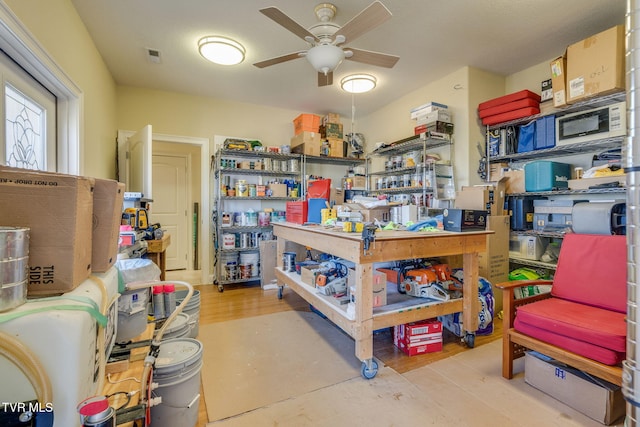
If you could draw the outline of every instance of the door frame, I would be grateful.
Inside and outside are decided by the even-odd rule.
[[[189,144],[200,146],[201,168],[201,202],[199,220],[199,234],[198,238],[201,270],[201,279],[202,284],[209,284],[213,283],[213,273],[210,269],[210,243],[209,239],[210,231],[210,169],[210,163],[211,142],[209,138],[181,136],[175,135],[152,133],[152,141]],[[127,137],[133,135],[135,131],[120,130],[117,134]]]

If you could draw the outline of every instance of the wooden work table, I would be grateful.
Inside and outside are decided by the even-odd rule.
[[[486,251],[487,237],[492,231],[478,231],[458,233],[444,231],[440,232],[376,231],[375,238],[366,252],[364,241],[360,233],[349,233],[326,228],[320,225],[301,225],[290,223],[273,223],[274,235],[278,237],[276,276],[281,287],[285,284],[315,307],[354,339],[356,357],[363,362],[362,373],[365,378],[373,378],[377,372],[377,363],[373,358],[373,330],[462,311],[466,343],[473,348],[475,332],[478,328],[478,254]],[[446,301],[430,301],[420,298],[407,297],[408,303],[400,306],[395,304],[373,308],[373,263],[422,258],[434,258],[462,254],[464,277],[463,298]],[[282,271],[282,260],[287,241],[292,242],[351,261],[355,264],[356,289],[355,294],[355,316],[350,316],[345,305],[341,306],[333,303],[334,298],[321,295],[311,286],[302,282],[298,273]]]
[[[171,241],[170,235],[168,233],[164,233],[162,239],[154,240],[147,240],[147,254],[148,258],[152,260],[161,270],[160,280],[163,281],[165,280],[166,263],[166,248],[170,245]]]

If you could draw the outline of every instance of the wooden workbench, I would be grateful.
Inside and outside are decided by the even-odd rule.
[[[486,252],[487,236],[493,231],[477,231],[460,233],[440,232],[376,231],[374,240],[365,254],[363,240],[360,233],[350,233],[328,229],[320,225],[301,225],[289,223],[273,223],[274,234],[278,239],[276,276],[279,284],[286,285],[301,296],[354,339],[356,357],[363,362],[362,373],[365,378],[373,378],[377,372],[377,363],[373,358],[373,330],[457,312],[463,312],[463,324],[466,332],[465,341],[472,347],[478,324],[479,303],[478,298],[478,253]],[[464,276],[463,298],[442,302],[416,298],[415,303],[399,307],[392,305],[373,308],[373,263],[412,259],[462,255]],[[334,298],[321,295],[311,286],[302,282],[298,273],[282,271],[282,260],[287,241],[310,247],[355,263],[356,290],[355,295],[355,316],[349,316],[345,305],[341,306],[333,303]]]
[[[156,240],[147,240],[147,254],[148,258],[152,260],[161,270],[160,280],[163,281],[165,280],[166,263],[166,248],[170,245],[171,241],[170,234],[164,233],[162,239]]]

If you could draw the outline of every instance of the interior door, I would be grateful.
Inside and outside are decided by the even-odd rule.
[[[148,124],[138,131],[134,133],[123,131],[118,131],[118,164],[119,170],[118,179],[126,185],[126,191],[131,192],[138,192],[142,193],[144,198],[153,199],[152,194],[152,126]]]
[[[188,269],[188,244],[189,240],[188,221],[189,209],[187,205],[187,196],[188,192],[187,183],[187,175],[188,161],[186,156],[172,155],[161,155],[155,154],[153,158],[152,174],[153,187],[162,190],[156,192],[150,215],[151,223],[160,223],[162,228],[171,235],[171,243],[166,251],[166,270]]]

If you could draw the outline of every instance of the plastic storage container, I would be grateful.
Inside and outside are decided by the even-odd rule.
[[[540,161],[535,161],[525,164],[524,168],[525,174],[525,189],[527,192],[548,191],[559,189],[567,189],[569,179],[571,179],[571,165],[564,163],[542,160]]]

